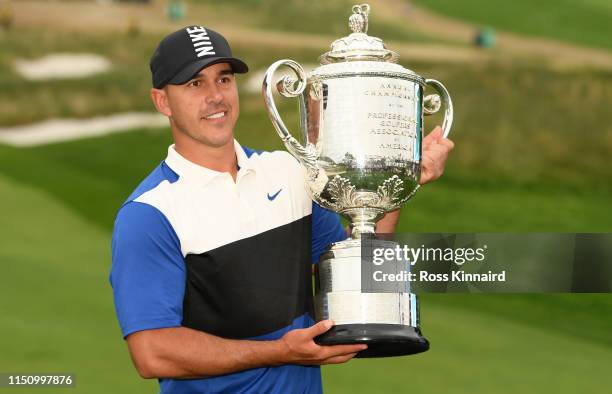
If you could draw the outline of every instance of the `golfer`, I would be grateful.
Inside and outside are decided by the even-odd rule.
[[[218,32],[199,26],[189,26],[171,34],[161,41],[150,61],[152,80],[151,98],[157,110],[169,119],[174,144],[169,147],[167,156],[143,181],[120,208],[116,218],[112,241],[112,267],[110,276],[118,320],[135,366],[142,378],[159,378],[161,393],[321,393],[322,389],[319,365],[347,362],[367,345],[318,346],[312,339],[330,329],[334,322],[327,320],[313,324],[312,267],[328,244],[347,238],[337,215],[312,203],[306,192],[301,167],[287,152],[257,152],[242,146],[234,138],[233,130],[239,115],[239,98],[234,74],[248,72],[247,64],[233,56],[227,41]],[[424,140],[422,183],[439,178],[453,143],[443,138],[438,127]],[[400,214],[395,212],[387,215],[379,224],[379,231],[392,232]]]

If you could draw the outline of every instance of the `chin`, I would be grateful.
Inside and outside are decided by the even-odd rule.
[[[232,133],[228,133],[227,135],[219,136],[211,136],[205,137],[200,139],[200,141],[207,145],[217,148],[220,148],[233,143],[234,138]]]

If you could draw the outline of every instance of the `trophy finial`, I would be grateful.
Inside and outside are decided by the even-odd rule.
[[[353,13],[349,19],[349,26],[353,33],[367,33],[368,27],[368,17],[370,10],[369,4],[363,4],[359,5],[354,5],[352,8]]]
[[[349,26],[352,32],[348,36],[337,39],[331,45],[331,50],[319,57],[321,65],[350,61],[375,61],[396,63],[398,59],[398,55],[394,52],[386,49],[383,41],[379,38],[367,35],[368,25],[368,19],[371,8],[369,4],[352,5],[352,14],[349,18]]]

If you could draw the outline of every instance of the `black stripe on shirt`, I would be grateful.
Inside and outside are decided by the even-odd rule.
[[[187,271],[187,280],[183,305],[183,326],[195,329],[226,338],[247,338],[265,334],[287,327],[296,317],[313,312],[312,295],[311,246],[311,215],[251,237],[234,242],[201,254],[188,254],[185,259]]]

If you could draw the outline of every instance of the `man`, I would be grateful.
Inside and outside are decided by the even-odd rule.
[[[216,32],[199,26],[191,26],[170,34],[160,43],[151,60],[153,87],[150,95],[157,110],[169,118],[174,144],[168,148],[168,156],[138,187],[119,210],[114,227],[111,279],[117,315],[134,363],[141,377],[160,379],[161,393],[316,393],[322,391],[319,365],[346,362],[366,345],[317,346],[312,339],[330,329],[334,322],[323,321],[313,325],[312,315],[311,262],[316,261],[327,244],[347,238],[337,215],[312,204],[305,191],[302,172],[296,161],[286,152],[257,153],[241,146],[233,139],[233,129],[239,114],[238,93],[234,73],[248,72],[246,64],[233,56],[226,40]],[[424,144],[423,178],[427,182],[440,176],[453,143],[441,139],[439,129]],[[393,230],[399,214],[394,212],[382,220],[379,230]]]

